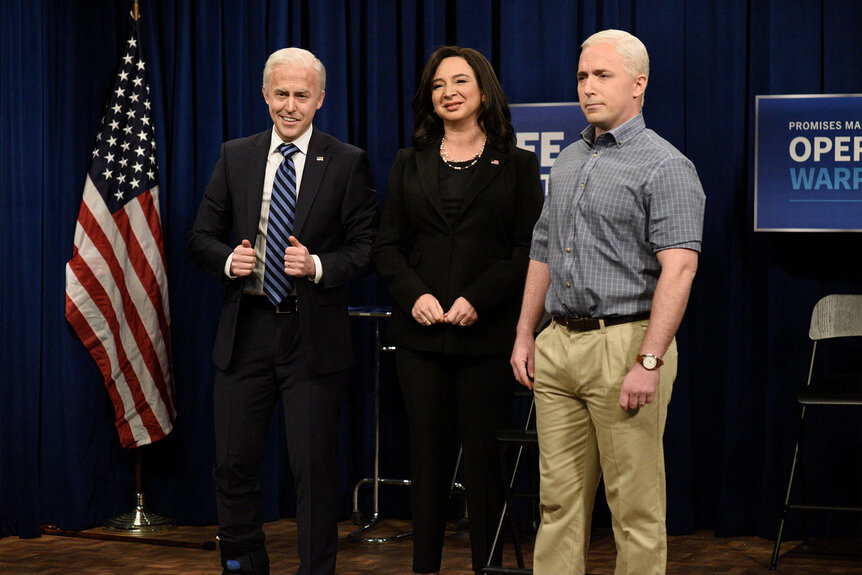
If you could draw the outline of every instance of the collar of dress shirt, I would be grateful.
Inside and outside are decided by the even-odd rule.
[[[292,142],[299,150],[303,155],[307,155],[308,149],[313,128],[311,125],[308,130]],[[271,133],[270,149],[269,147],[270,154],[276,152],[281,153],[276,149],[284,142],[275,130],[274,126]]]
[[[619,146],[631,140],[645,129],[645,123],[642,111],[629,120],[609,131],[603,133],[599,138],[603,138],[607,140],[609,144],[614,143]],[[582,140],[585,141],[592,148],[595,144],[595,126],[590,124],[580,134]]]

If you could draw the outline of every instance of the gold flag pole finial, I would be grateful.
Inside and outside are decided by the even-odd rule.
[[[132,11],[134,20],[137,21],[139,18],[139,0],[134,0],[133,2],[133,6]]]

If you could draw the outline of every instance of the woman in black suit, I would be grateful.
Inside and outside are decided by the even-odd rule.
[[[456,430],[460,424],[473,568],[478,573],[486,562],[504,498],[494,431],[507,422],[514,381],[508,359],[513,345],[527,267],[532,230],[539,215],[543,198],[537,158],[533,153],[516,148],[510,112],[498,80],[488,61],[473,49],[449,46],[438,49],[428,61],[412,103],[415,115],[413,147],[399,151],[392,169],[374,256],[380,272],[387,281],[395,304],[386,336],[396,347],[396,364],[410,422],[414,535],[414,573],[436,573],[440,569],[448,498],[456,451]]]

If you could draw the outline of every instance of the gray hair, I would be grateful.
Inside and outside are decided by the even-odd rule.
[[[265,91],[268,91],[269,85],[269,80],[272,70],[275,65],[287,65],[300,68],[312,68],[317,73],[321,91],[325,91],[326,75],[326,71],[323,63],[310,52],[300,48],[291,47],[277,50],[269,56],[265,64],[263,72],[263,86]]]

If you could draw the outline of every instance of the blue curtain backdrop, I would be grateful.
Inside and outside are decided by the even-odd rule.
[[[578,44],[595,30],[612,27],[633,31],[649,48],[652,66],[645,111],[645,121],[695,161],[707,195],[703,256],[679,340],[681,363],[666,431],[670,533],[714,528],[719,535],[773,535],[792,448],[794,393],[807,371],[807,321],[814,302],[828,292],[862,292],[861,234],[773,234],[752,232],[754,100],[757,94],[862,92],[862,7],[857,0],[548,0],[540,1],[372,0],[294,1],[142,0],[140,28],[154,107],[170,291],[178,414],[176,429],[166,440],[143,449],[144,481],[151,508],[184,524],[215,524],[210,353],[222,288],[195,268],[185,255],[185,239],[223,140],[264,130],[270,122],[260,91],[262,65],[270,51],[293,44],[313,50],[328,67],[327,99],[314,121],[319,128],[368,150],[381,202],[390,165],[398,148],[408,145],[412,122],[410,101],[426,58],[439,44],[454,43],[474,47],[490,58],[512,103],[575,101]],[[92,527],[133,507],[135,457],[120,448],[99,370],[64,320],[64,266],[71,254],[74,227],[95,135],[128,30],[128,3],[116,0],[58,1],[3,0],[0,22],[0,225],[3,231],[0,308],[0,535],[36,536],[44,523],[72,530]],[[344,404],[340,461],[344,517],[349,516],[352,485],[372,471],[371,326],[358,319],[354,386]],[[823,492],[860,504],[862,422],[845,414],[829,419],[811,417],[815,433],[832,442],[811,457],[812,480],[823,480]],[[405,476],[405,423],[390,368],[384,367],[384,434],[382,462],[385,475]],[[292,483],[275,421],[264,479],[268,520],[292,514]],[[373,276],[354,286],[354,304],[387,303],[386,291]],[[858,518],[815,516],[815,533],[860,532]],[[384,513],[407,515],[406,495],[384,491]]]

